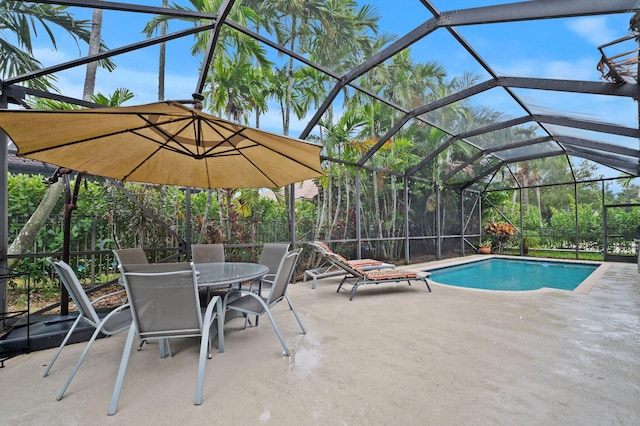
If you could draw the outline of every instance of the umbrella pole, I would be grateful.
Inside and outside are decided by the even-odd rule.
[[[63,236],[62,259],[65,263],[69,264],[70,260],[70,244],[71,222],[72,208],[71,201],[70,180],[67,173],[64,177],[64,185],[65,201],[63,215]],[[60,316],[67,316],[69,313],[69,294],[66,288],[63,284],[60,289]]]
[[[56,182],[59,177],[63,177],[64,181],[64,185],[65,201],[63,215],[63,236],[62,259],[65,263],[70,264],[70,253],[71,219],[73,210],[77,209],[77,199],[80,187],[81,180],[85,173],[78,173],[75,180],[73,195],[71,191],[71,186],[69,174],[71,173],[71,169],[62,168],[58,168],[54,174],[49,180],[50,183]],[[60,293],[60,315],[65,316],[69,314],[69,295],[65,286],[61,286]]]

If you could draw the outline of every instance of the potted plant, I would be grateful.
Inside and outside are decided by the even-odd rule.
[[[483,254],[489,254],[491,253],[491,249],[492,241],[489,239],[482,239],[480,242],[480,247],[479,245],[478,253]]]

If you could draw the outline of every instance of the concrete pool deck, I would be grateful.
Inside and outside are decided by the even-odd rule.
[[[97,341],[62,401],[54,398],[85,344],[68,345],[47,378],[41,376],[55,349],[34,352],[11,359],[0,372],[0,425],[84,425],[195,424],[207,422],[242,425],[264,424],[373,425],[638,425],[640,420],[640,276],[636,264],[610,264],[588,294],[555,290],[516,293],[473,290],[433,284],[429,294],[423,284],[362,286],[350,303],[347,292],[335,293],[340,277],[320,279],[315,290],[301,281],[290,287],[290,295],[309,333],[302,335],[292,314],[283,303],[273,312],[293,355],[283,358],[279,341],[265,317],[259,326],[242,330],[243,321],[238,319],[226,324],[225,351],[207,362],[203,405],[193,406],[198,346],[194,339],[173,343],[174,358],[160,359],[155,344],[132,354],[116,416],[106,416],[126,333]],[[406,269],[421,269],[422,265],[412,265]]]

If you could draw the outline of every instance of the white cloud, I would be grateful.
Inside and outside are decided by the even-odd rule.
[[[125,105],[152,103],[157,101],[157,71],[141,71],[123,67],[118,67],[111,73],[99,68],[94,93],[101,93],[106,96],[111,95],[116,89],[127,88],[136,96]],[[81,99],[83,91],[86,70],[86,66],[79,66],[71,69],[56,73],[58,80],[55,84],[63,95]],[[166,74],[165,99],[172,99],[176,100],[191,99],[191,95],[194,91],[197,77],[183,74]],[[64,55],[56,55],[54,51],[47,59],[51,61]]]
[[[114,72],[110,73],[103,70],[99,70],[95,92],[100,92],[106,95],[112,93],[119,88],[128,88],[136,97],[126,104],[142,104],[156,102],[158,98],[158,82],[157,71],[152,71],[136,70],[128,68],[118,67]],[[194,91],[197,77],[184,75],[167,74],[165,78],[165,99],[180,100],[187,99],[191,99],[191,95]]]
[[[592,45],[598,46],[611,41],[619,37],[614,30],[608,27],[606,17],[586,17],[584,18],[570,20],[567,25],[570,30],[581,37],[582,37]]]
[[[507,64],[499,65],[496,69],[499,75],[506,76],[511,76],[540,78],[595,81],[600,79],[600,72],[596,70],[596,60],[592,57],[585,57],[570,61],[558,60],[549,60],[543,61],[539,59],[521,60]]]
[[[282,117],[279,106],[275,102],[271,102],[268,111],[260,117],[260,128],[266,131],[278,134],[282,134]],[[303,131],[310,120],[312,118],[315,111],[312,111],[302,119],[298,119],[294,114],[290,119],[289,132],[289,137],[298,138]],[[249,126],[255,126],[255,120],[252,116],[249,120]]]
[[[596,63],[592,57],[582,58],[572,61],[550,61],[543,66],[542,73],[542,77],[558,79],[579,80],[591,80],[599,78],[600,74],[596,69]]]
[[[45,67],[55,65],[72,60],[73,58],[69,55],[63,49],[55,50],[53,48],[41,47],[35,47],[33,51],[33,56],[39,60]]]

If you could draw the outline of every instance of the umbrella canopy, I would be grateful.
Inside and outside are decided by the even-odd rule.
[[[321,146],[233,123],[185,106],[177,102],[167,101],[138,106],[81,110],[48,111],[40,110],[0,110],[0,126],[18,147],[18,155],[42,161],[81,172],[127,181],[186,186],[201,188],[276,188],[324,174],[320,162]]]

